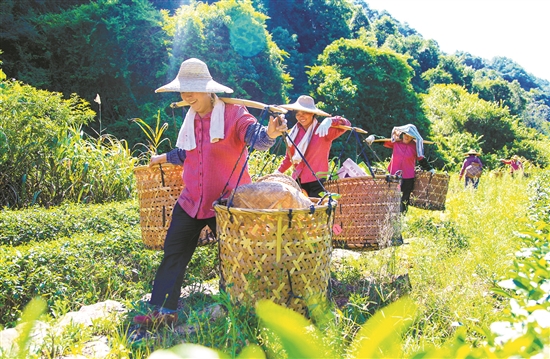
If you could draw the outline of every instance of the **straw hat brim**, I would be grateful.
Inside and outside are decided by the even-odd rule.
[[[300,104],[294,103],[293,104],[283,105],[278,106],[280,107],[289,110],[297,111],[301,111],[315,114],[321,116],[325,116],[327,117],[332,116],[331,115],[321,110],[316,108],[314,109],[302,106]]]
[[[198,79],[190,81],[181,81],[178,77],[171,82],[155,90],[155,93],[164,92],[192,92],[215,93],[233,93],[234,91],[230,88],[210,79]]]
[[[463,155],[465,156],[473,155],[480,156],[480,153],[479,153],[475,151],[470,151],[466,153]]]

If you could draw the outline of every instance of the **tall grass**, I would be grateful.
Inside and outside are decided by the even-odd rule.
[[[465,187],[454,174],[450,182],[445,211],[429,211],[410,207],[403,220],[403,233],[405,245],[393,249],[365,254],[361,265],[364,270],[379,276],[404,273],[408,273],[411,284],[410,296],[418,306],[418,316],[405,338],[405,356],[432,346],[439,346],[454,333],[457,327],[466,327],[474,344],[479,338],[475,336],[476,328],[486,326],[499,318],[500,299],[490,293],[490,289],[503,277],[514,259],[514,254],[518,247],[516,230],[520,219],[526,215],[529,202],[528,179],[505,176],[500,178],[488,176],[483,177],[477,190]]]

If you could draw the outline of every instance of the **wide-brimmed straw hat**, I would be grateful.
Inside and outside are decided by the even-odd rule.
[[[480,154],[480,153],[473,149],[471,149],[464,155],[467,156],[472,155],[479,156]]]
[[[331,116],[331,115],[317,108],[312,97],[304,95],[300,95],[296,102],[292,104],[282,105],[278,106],[289,110],[298,111],[302,111],[311,113],[322,116]]]
[[[233,93],[232,89],[221,84],[213,80],[206,64],[201,60],[194,58],[190,58],[181,64],[177,77],[171,82],[155,90],[155,92],[195,92],[218,93],[222,92],[229,93]]]

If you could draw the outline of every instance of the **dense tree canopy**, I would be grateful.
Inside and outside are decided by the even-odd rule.
[[[134,137],[135,133],[128,131],[128,118],[141,117],[147,103],[154,103],[155,100],[151,86],[155,81],[158,70],[167,59],[166,36],[161,27],[161,16],[146,0],[124,1],[117,2],[102,0],[57,13],[49,13],[31,17],[30,20],[36,30],[36,34],[19,43],[17,53],[23,66],[17,68],[18,79],[52,91],[59,92],[69,96],[74,93],[91,101],[100,93],[104,128],[110,132],[126,138]],[[14,57],[8,56],[5,62],[7,74],[14,69]],[[99,124],[94,130],[100,131]]]
[[[272,103],[280,103],[285,97],[286,82],[282,66],[282,54],[265,29],[266,16],[254,10],[249,2],[238,2],[234,0],[225,0],[210,5],[204,4],[196,4],[180,7],[174,16],[165,16],[165,29],[171,38],[170,65],[165,69],[166,77],[165,81],[171,81],[179,68],[182,61],[191,57],[199,58],[207,63],[213,77],[233,89],[235,97],[250,99]]]
[[[361,14],[356,14],[362,10],[354,6],[352,2],[347,0],[325,0],[321,1],[309,0],[291,0],[287,1],[269,0],[255,0],[254,3],[266,12],[269,17],[267,24],[270,31],[283,37],[273,37],[278,44],[281,39],[282,49],[293,55],[297,52],[301,56],[290,56],[284,60],[290,70],[290,74],[293,78],[291,93],[291,97],[294,98],[301,94],[309,92],[308,83],[306,74],[307,68],[313,64],[317,56],[323,51],[326,46],[335,40],[342,38],[349,38],[352,32],[351,27],[361,21]],[[295,42],[287,42],[288,37],[295,39]],[[352,18],[358,20],[352,24]]]
[[[547,165],[546,152],[526,145],[531,141],[539,140],[548,143],[548,138],[544,139],[534,131],[530,131],[523,127],[518,126],[518,120],[509,114],[509,109],[497,103],[481,99],[475,94],[468,93],[465,88],[457,85],[435,85],[430,89],[429,93],[423,96],[423,106],[427,117],[431,120],[434,139],[438,144],[443,162],[450,168],[458,166],[462,161],[463,155],[471,148],[480,150],[486,160],[493,160],[493,165],[497,158],[506,157],[510,154],[516,154],[528,158],[542,165]]]
[[[353,124],[379,136],[389,136],[393,127],[410,123],[415,124],[421,133],[429,135],[429,124],[421,110],[419,99],[411,86],[412,70],[403,56],[391,51],[365,46],[361,40],[342,40],[333,41],[318,59],[319,65],[313,67],[309,73],[312,86],[316,91],[312,94],[328,112],[337,115],[342,115],[349,119]]]
[[[412,70],[406,61],[405,57],[390,51],[365,46],[360,40],[338,40],[328,46],[319,58],[319,65],[311,68],[310,75],[310,80],[315,90],[314,97],[322,103],[329,112],[345,115],[355,124],[379,135],[389,135],[392,127],[409,123],[413,123],[423,132],[428,132],[428,123],[421,110],[419,100],[410,83],[412,75]]]
[[[299,94],[311,94],[330,112],[348,117],[355,124],[379,136],[387,136],[393,126],[414,122],[427,138],[446,135],[433,109],[444,108],[460,126],[441,149],[457,153],[466,147],[478,144],[485,150],[504,154],[517,150],[543,164],[543,151],[532,135],[533,129],[547,136],[550,132],[550,82],[532,76],[510,59],[502,57],[486,60],[467,53],[443,54],[434,39],[426,39],[406,24],[402,24],[387,13],[371,10],[366,0],[295,0],[283,1],[267,0],[173,1],[137,0],[57,1],[3,0],[0,15],[0,57],[6,75],[41,89],[62,93],[68,98],[74,93],[91,103],[98,114],[85,130],[89,133],[109,133],[133,143],[143,141],[140,129],[127,120],[137,116],[152,124],[159,109],[163,120],[170,124],[167,135],[173,139],[181,123],[181,116],[177,116],[166,106],[178,98],[173,94],[155,94],[154,89],[173,79],[181,62],[190,57],[197,57],[207,62],[214,78],[235,90],[234,96],[272,103],[294,101]],[[449,111],[449,96],[434,96],[456,87],[460,89],[460,111]],[[510,138],[511,132],[514,136],[513,146],[502,147],[493,137]],[[421,107],[418,95],[425,92],[431,107]],[[98,93],[102,104],[92,102]],[[472,108],[484,108],[481,115]],[[472,116],[464,121],[464,112]]]

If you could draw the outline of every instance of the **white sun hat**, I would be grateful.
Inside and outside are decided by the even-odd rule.
[[[322,116],[331,116],[331,115],[317,108],[312,97],[305,95],[300,95],[296,102],[292,104],[282,105],[278,106],[288,110],[301,111],[307,112],[315,114]]]
[[[177,77],[171,82],[155,90],[156,93],[161,92],[195,92],[218,93],[222,92],[229,93],[233,93],[232,89],[221,84],[213,80],[206,64],[201,60],[194,58],[190,58],[181,64]]]

